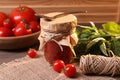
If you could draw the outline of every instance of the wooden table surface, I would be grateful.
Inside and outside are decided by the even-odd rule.
[[[4,63],[5,61],[5,63],[11,61],[15,59],[20,58],[26,55],[26,52],[24,51],[6,51],[0,50],[0,64]]]
[[[12,61],[16,59],[22,58],[26,56],[26,51],[29,49],[27,48],[25,49],[20,50],[8,51],[4,50],[0,50],[0,64],[5,63]],[[85,75],[77,74],[77,77],[75,78],[67,78],[63,75],[64,76],[57,77],[57,79],[55,80],[67,80],[65,79],[70,80],[120,80],[120,77],[115,77],[105,76],[101,76],[89,75]],[[51,67],[46,65],[48,68],[46,69],[43,68],[45,67],[40,68],[45,70],[47,71],[43,74],[41,75],[45,75],[44,76],[49,74],[51,71],[55,74],[55,72],[53,71]],[[41,78],[44,80],[44,79],[51,80],[52,77],[50,76],[46,76],[50,79],[48,79],[45,77]],[[38,46],[39,45],[35,45],[31,48],[36,48],[37,50]],[[42,67],[43,65],[46,66],[43,64],[48,64],[45,62],[42,64],[41,62]],[[52,70],[48,70],[50,71],[48,74],[47,70],[50,69]],[[56,75],[57,76],[58,75],[59,76],[58,72]],[[31,78],[30,80],[32,80]],[[42,58],[41,59],[42,61]]]
[[[8,13],[14,8],[20,5],[25,5],[30,7],[34,9],[37,13],[44,14],[44,13],[60,11],[65,12],[82,11],[88,10],[87,11],[89,12],[87,13],[81,13],[77,15],[78,19],[78,22],[81,23],[89,23],[89,21],[92,21],[97,23],[101,23],[105,22],[112,21],[120,22],[120,0],[0,0],[0,11],[4,11],[4,12]]]
[[[21,49],[15,50],[0,50],[0,64],[9,62],[15,59],[16,59],[26,56],[27,52],[28,49],[31,48],[35,48],[37,51],[39,47],[39,43],[36,44],[28,48]]]

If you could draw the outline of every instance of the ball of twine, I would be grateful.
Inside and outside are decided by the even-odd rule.
[[[80,57],[80,69],[83,73],[84,74],[92,74],[105,75],[109,75],[113,76],[116,75],[120,75],[120,57],[115,56],[111,57],[107,57],[98,55],[92,55],[88,54],[90,55],[84,55]]]

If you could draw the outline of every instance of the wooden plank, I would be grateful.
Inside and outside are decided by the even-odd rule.
[[[42,14],[50,12],[66,12],[79,11],[83,11],[87,10],[89,12],[86,14],[80,14],[76,17],[81,20],[78,20],[79,23],[83,22],[87,23],[88,21],[92,19],[94,21],[99,23],[100,22],[106,22],[110,20],[112,20],[117,22],[120,20],[116,17],[119,17],[118,12],[119,9],[118,8],[119,0],[66,0],[62,1],[54,0],[9,0],[11,1],[7,0],[3,0],[5,1],[0,1],[0,10],[6,12],[6,13],[10,13],[11,10],[21,4],[22,5],[26,5],[33,8],[36,12]],[[79,22],[80,21],[82,22]]]
[[[117,10],[118,8],[117,15],[117,22],[120,23],[120,0],[119,1],[118,6]]]
[[[70,7],[72,6],[68,7],[70,6],[62,7],[64,6],[60,7],[51,7],[53,6],[49,7],[37,6],[33,6],[31,7],[37,11],[37,12],[44,13],[56,11],[63,11],[67,12],[78,11],[85,11],[86,10],[90,13],[113,13],[111,12],[116,13],[117,11],[117,5],[113,5],[105,6],[107,5],[102,5],[102,8],[101,6],[97,6],[93,5],[94,6],[82,6]],[[6,6],[2,6],[1,5],[0,10],[6,12],[11,12],[9,11],[15,7],[18,7],[16,6],[8,6],[4,7]],[[104,11],[103,9],[104,7]]]
[[[41,12],[45,13],[50,12],[54,12],[59,11],[66,12],[79,11],[77,12],[82,11],[88,10],[87,11],[89,12],[87,13],[79,13],[81,14],[77,15],[78,21],[78,23],[87,23],[91,20],[95,22],[100,23],[111,21],[116,21],[117,23],[117,6],[116,5],[114,6],[102,6],[104,7],[99,6],[86,6],[72,7],[52,7],[46,8],[48,7],[41,8],[41,11],[39,11],[39,10],[35,8],[35,10],[39,13],[43,13]],[[103,9],[104,8],[104,11]]]
[[[66,6],[64,5],[68,6],[72,6],[71,5],[75,6],[84,5],[101,5],[105,4],[109,5],[113,4],[111,5],[116,4],[117,4],[119,0],[65,0],[61,1],[55,0],[3,0],[5,1],[2,0],[0,1],[1,5],[5,6],[6,5],[16,5],[20,4],[31,5],[37,5],[41,6],[39,5],[46,6],[55,6],[53,5],[62,6],[60,5],[64,6],[62,5]]]
[[[96,23],[103,23],[111,21],[113,21],[117,22],[116,19],[117,16],[113,14],[108,14],[110,15],[81,15],[77,16],[78,18],[78,23],[90,23],[88,22],[92,21]]]

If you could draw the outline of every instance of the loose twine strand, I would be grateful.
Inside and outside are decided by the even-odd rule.
[[[88,54],[90,55],[85,55],[81,56],[80,61],[80,69],[83,73],[84,74],[93,74],[104,75],[102,74],[106,75],[110,75],[112,76],[116,75],[120,75],[120,57],[115,56],[111,57],[107,57],[98,55],[92,55]]]

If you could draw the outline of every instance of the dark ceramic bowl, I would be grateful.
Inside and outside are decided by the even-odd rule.
[[[0,37],[0,49],[10,50],[17,49],[26,48],[31,46],[38,42],[38,39],[40,32],[41,31],[37,32],[27,35],[15,37]]]

